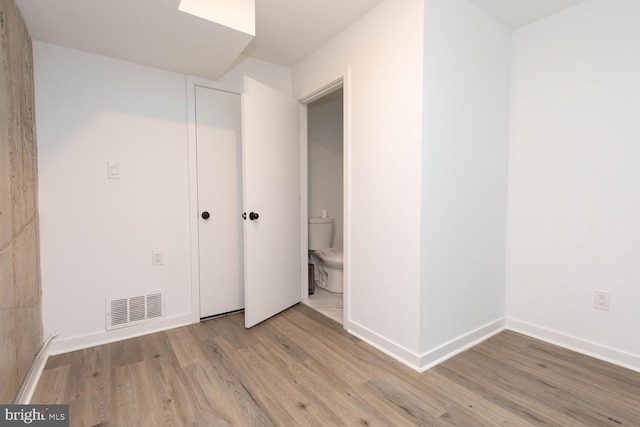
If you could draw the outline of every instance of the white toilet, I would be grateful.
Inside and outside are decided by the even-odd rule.
[[[343,250],[340,248],[331,248],[334,220],[331,218],[309,218],[309,248],[312,260],[318,268],[320,275],[318,282],[319,286],[331,292],[338,293],[343,293]]]

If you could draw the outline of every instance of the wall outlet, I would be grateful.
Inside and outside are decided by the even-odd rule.
[[[162,250],[153,250],[152,253],[152,266],[156,266],[163,265],[164,261],[163,252]]]
[[[609,311],[610,305],[610,293],[605,291],[600,291],[596,290],[595,292],[594,290],[593,305],[594,308],[602,310]]]

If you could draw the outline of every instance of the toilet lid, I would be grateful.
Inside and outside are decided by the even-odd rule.
[[[343,258],[343,249],[341,248],[329,248],[325,249],[322,249],[318,251],[319,253],[328,258]]]

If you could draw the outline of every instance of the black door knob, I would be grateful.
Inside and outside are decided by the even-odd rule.
[[[208,211],[203,211],[201,215],[202,218],[206,220],[210,218],[210,215]]]
[[[259,214],[257,213],[251,212],[249,215],[249,219],[252,220],[257,220],[259,218]]]

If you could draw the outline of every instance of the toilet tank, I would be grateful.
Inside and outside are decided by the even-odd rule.
[[[334,220],[331,218],[309,218],[309,231],[309,250],[317,250],[331,247],[332,233]]]

